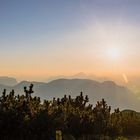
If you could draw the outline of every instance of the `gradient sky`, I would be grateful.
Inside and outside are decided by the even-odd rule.
[[[140,67],[140,0],[0,0],[0,75],[13,76],[19,79],[38,80],[54,75],[70,75],[81,72],[93,74],[101,76],[130,75],[139,75]],[[119,57],[115,60],[109,56],[107,52],[113,48],[117,48],[119,51]]]

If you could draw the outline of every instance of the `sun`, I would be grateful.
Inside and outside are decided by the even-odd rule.
[[[113,47],[115,48],[110,48],[107,50],[107,54],[110,59],[112,60],[116,60],[120,58],[120,53],[121,55],[120,49],[116,47],[117,48]]]

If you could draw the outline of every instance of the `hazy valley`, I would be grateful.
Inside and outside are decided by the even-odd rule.
[[[126,87],[118,85],[115,82],[111,81],[98,82],[93,80],[85,79],[61,79],[53,80],[49,82],[45,83],[46,82],[34,82],[22,81],[18,83],[16,82],[16,78],[14,81],[13,79],[15,78],[5,78],[3,82],[2,81],[1,77],[0,79],[0,91],[2,94],[3,89],[6,89],[8,94],[12,89],[14,89],[16,94],[23,94],[24,92],[23,87],[25,86],[29,86],[31,83],[34,84],[34,95],[32,96],[38,96],[42,98],[40,99],[47,99],[49,100],[53,98],[53,97],[60,98],[64,96],[65,94],[74,97],[77,95],[79,95],[80,92],[83,92],[84,95],[88,95],[90,99],[90,103],[95,104],[97,100],[101,100],[103,98],[111,105],[113,109],[118,107],[122,110],[125,109],[129,109],[134,110],[140,112],[140,101],[138,97],[131,91]],[[9,84],[5,85],[5,83],[6,82]],[[13,80],[13,82],[9,82],[12,81]]]

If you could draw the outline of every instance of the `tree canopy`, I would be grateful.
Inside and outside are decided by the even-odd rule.
[[[3,140],[8,139],[8,140],[12,139],[17,140],[27,140],[31,139],[36,140],[47,140],[45,139],[51,140],[55,139],[56,135],[56,131],[58,130],[62,131],[62,135],[70,134],[77,139],[88,136],[93,136],[95,140],[100,140],[100,137],[107,136],[113,139],[118,136],[125,135],[140,135],[139,131],[140,129],[140,115],[133,111],[125,111],[123,112],[119,110],[119,108],[115,109],[114,112],[111,112],[111,107],[107,105],[106,101],[103,98],[101,101],[97,101],[96,105],[89,104],[89,100],[88,95],[84,96],[81,91],[80,95],[73,98],[69,95],[69,96],[64,95],[64,98],[56,98],[54,97],[51,101],[47,100],[41,101],[40,97],[32,96],[33,92],[33,83],[28,88],[24,86],[24,95],[15,94],[13,89],[8,95],[5,88],[0,98],[0,139]]]

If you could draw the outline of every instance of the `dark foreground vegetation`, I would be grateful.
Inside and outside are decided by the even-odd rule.
[[[97,102],[95,106],[88,104],[89,100],[88,95],[84,97],[82,93],[74,99],[69,96],[67,98],[66,94],[62,99],[55,99],[54,97],[52,101],[45,100],[42,102],[39,97],[34,97],[30,95],[33,93],[33,85],[30,85],[28,90],[25,86],[24,89],[25,95],[15,95],[14,90],[7,94],[5,89],[0,98],[0,140],[59,140],[63,139],[70,140],[76,139],[77,140],[123,140],[123,137],[130,136],[135,136],[140,137],[140,114],[133,111],[125,110],[127,111],[119,111],[119,109],[115,109],[114,112],[111,112],[111,107],[106,104],[106,101],[102,100]]]

